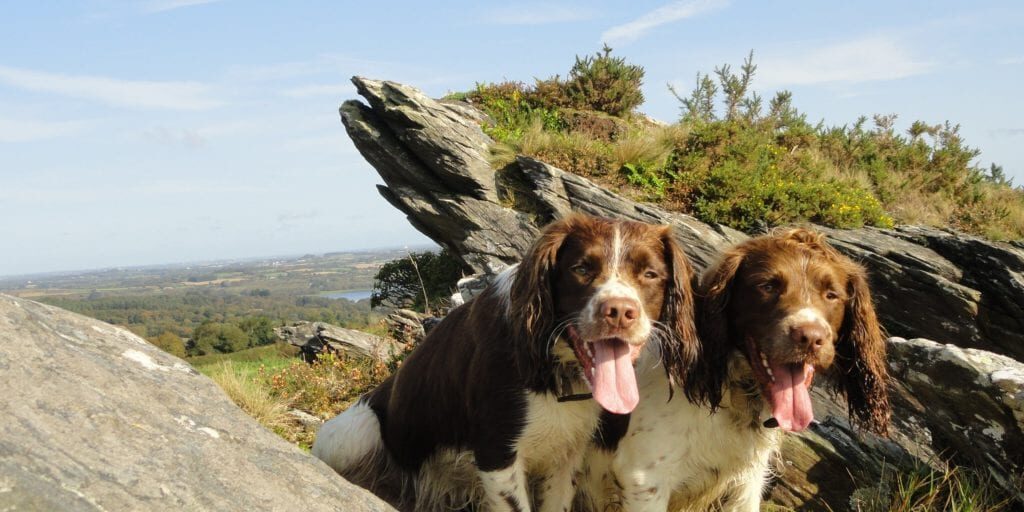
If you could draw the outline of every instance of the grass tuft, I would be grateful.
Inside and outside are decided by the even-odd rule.
[[[882,481],[876,486],[858,491],[851,501],[851,506],[858,512],[997,512],[1011,510],[1011,500],[988,476],[964,467],[951,466],[943,471],[923,463],[907,472],[888,471],[883,473]]]
[[[271,389],[230,360],[226,360],[213,365],[208,374],[227,394],[233,402],[268,429],[278,433],[289,428],[293,422],[288,413],[291,403],[289,399],[273,393]]]

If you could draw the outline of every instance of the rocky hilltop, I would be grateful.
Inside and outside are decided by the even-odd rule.
[[[346,482],[321,462],[268,431],[231,402],[217,385],[181,360],[162,351],[124,329],[49,306],[0,294],[0,452],[0,510],[63,511],[142,510],[262,510],[383,511],[392,509],[371,494]]]
[[[1024,508],[1021,476],[1024,472],[1024,366],[1017,361],[1024,360],[1024,244],[997,243],[934,228],[834,230],[822,227],[836,247],[869,268],[879,314],[890,335],[891,370],[893,374],[894,434],[887,440],[854,431],[845,418],[845,404],[816,391],[816,408],[823,423],[806,435],[789,436],[783,454],[782,474],[772,490],[773,502],[806,510],[820,510],[824,501],[835,511],[856,507],[858,498],[878,486],[884,468],[906,468],[949,460],[981,470]],[[378,192],[407,216],[412,225],[460,258],[466,269],[485,275],[518,260],[543,225],[572,211],[672,225],[698,270],[706,268],[720,248],[744,239],[747,235],[723,226],[705,224],[692,217],[635,201],[540,161],[522,157],[496,173],[488,162],[491,141],[479,126],[486,118],[468,104],[433,100],[410,86],[356,77],[352,80],[365,101],[346,101],[340,109],[342,122],[356,146],[385,181]]]

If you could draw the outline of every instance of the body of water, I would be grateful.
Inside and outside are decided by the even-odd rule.
[[[346,299],[355,302],[361,300],[370,298],[372,290],[347,290],[345,291],[335,291],[323,292],[319,295],[321,296],[333,299]]]

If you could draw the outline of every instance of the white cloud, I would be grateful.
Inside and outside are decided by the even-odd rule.
[[[934,67],[933,63],[924,60],[898,41],[888,36],[870,36],[787,55],[768,55],[755,60],[758,66],[756,81],[760,86],[803,85],[826,83],[856,83],[899,79],[927,73]]]
[[[150,0],[142,4],[142,9],[147,12],[154,13],[168,11],[181,8],[218,2],[223,0]]]
[[[484,14],[483,21],[487,23],[503,25],[538,25],[589,20],[595,18],[595,12],[591,9],[577,6],[557,5],[539,3],[537,4],[521,4],[492,9]]]
[[[118,107],[180,110],[204,110],[221,106],[222,102],[210,96],[211,88],[203,83],[187,81],[142,81],[126,80],[95,76],[73,75],[37,71],[4,66],[0,65],[0,83],[35,92],[42,92],[95,101]]]
[[[29,120],[0,119],[0,143],[10,143],[25,142],[55,138],[77,134],[84,130],[91,123],[80,121],[65,121],[53,122]]]
[[[689,0],[673,2],[649,12],[630,22],[612,27],[601,34],[601,42],[613,45],[631,42],[641,37],[654,28],[725,7],[729,5],[729,0]]]
[[[998,64],[1003,65],[1013,65],[1024,64],[1024,56],[1018,56],[1014,57],[1010,57],[998,60]]]

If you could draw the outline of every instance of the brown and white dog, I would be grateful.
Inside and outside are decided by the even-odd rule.
[[[312,453],[350,480],[371,490],[402,509],[435,510],[465,508],[498,511],[565,511],[571,506],[575,491],[574,479],[585,450],[596,434],[601,414],[621,418],[636,407],[639,397],[633,364],[646,345],[657,345],[660,365],[676,376],[692,361],[695,338],[690,265],[666,227],[572,215],[547,227],[519,265],[503,273],[477,298],[451,312],[404,361],[398,372],[320,429]],[[624,426],[622,420],[606,423]]]
[[[835,391],[846,396],[852,421],[859,426],[885,434],[890,413],[886,387],[885,342],[873,308],[864,269],[829,246],[820,234],[806,229],[788,229],[751,239],[727,251],[705,275],[697,293],[699,356],[685,378],[686,400],[669,400],[663,371],[642,371],[647,365],[639,364],[640,400],[625,434],[613,452],[594,450],[588,458],[590,506],[602,511],[616,505],[627,511],[710,510],[758,511],[768,474],[771,455],[779,449],[783,432],[802,432],[814,419],[809,389],[815,374],[827,376]]]

